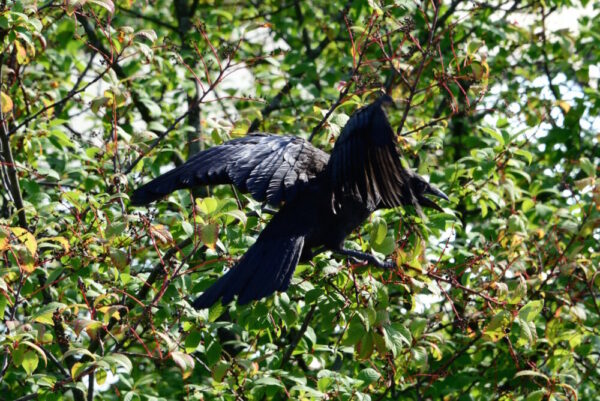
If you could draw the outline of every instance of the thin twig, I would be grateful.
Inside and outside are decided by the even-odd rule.
[[[110,64],[105,70],[101,72],[98,76],[81,88],[76,90],[73,90],[75,87],[63,98],[55,102],[44,107],[32,115],[27,118],[22,122],[8,131],[8,137],[16,132],[21,128],[36,118],[41,114],[45,112],[50,109],[60,105],[72,98],[74,96],[84,91],[99,80],[112,68]]]
[[[347,84],[340,92],[337,100],[331,106],[325,115],[313,129],[308,140],[311,142],[315,136],[321,129],[334,111],[341,104],[348,93],[352,84],[352,82],[362,64],[363,57],[368,47],[368,43],[372,29],[375,25],[372,16],[369,22],[369,27],[364,40],[358,59],[352,69]]]
[[[317,303],[311,305],[311,307],[304,320],[300,329],[296,334],[296,335],[290,344],[281,360],[280,368],[284,368],[287,363],[302,337],[306,331],[312,319],[317,307]]]
[[[429,58],[427,58],[432,48],[439,12],[441,6],[438,1],[438,3],[435,7],[434,15],[430,30],[427,47],[423,54],[423,57],[420,63],[416,72],[413,84],[410,90],[408,98],[406,100],[406,105],[399,125],[397,131],[398,134],[401,133],[407,118],[408,114],[411,109],[412,100],[416,92],[417,87],[422,73],[424,69],[426,63]]]
[[[253,120],[248,129],[247,134],[257,130],[261,122],[273,111],[278,108],[283,98],[290,92],[293,87],[292,80],[298,78],[304,74],[303,69],[290,77],[284,86],[271,101],[261,111],[261,119],[257,118]],[[307,62],[315,61],[323,51],[335,38],[331,38],[327,36],[313,49],[307,48]],[[342,21],[347,13],[353,1],[348,1],[345,6],[334,20],[335,21]]]
[[[434,125],[441,121],[442,121],[446,120],[450,118],[450,116],[441,116],[443,117],[436,118],[412,130],[410,130],[400,134],[400,136],[407,136],[416,132],[423,130],[423,129]]]

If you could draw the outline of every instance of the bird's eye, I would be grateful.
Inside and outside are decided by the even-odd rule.
[[[418,193],[423,193],[425,190],[427,185],[424,181],[420,180],[416,180],[415,184],[415,188]]]

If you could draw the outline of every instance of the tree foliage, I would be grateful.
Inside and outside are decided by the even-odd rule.
[[[3,398],[14,400],[320,399],[367,400],[584,400],[600,398],[599,270],[600,212],[599,150],[599,4],[566,0],[422,1],[221,1],[1,0],[0,5],[0,319],[0,386]],[[376,212],[346,245],[397,261],[397,271],[382,271],[326,253],[297,268],[290,290],[244,307],[232,304],[195,312],[188,304],[243,254],[271,215],[260,204],[228,187],[177,192],[148,209],[129,206],[130,190],[202,149],[257,130],[305,137],[329,151],[349,115],[384,89],[398,102],[390,115],[405,162],[451,196],[443,213],[397,209]],[[570,17],[568,29],[555,26]]]

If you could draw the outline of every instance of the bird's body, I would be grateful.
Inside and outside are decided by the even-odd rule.
[[[425,182],[421,177],[403,167],[395,146],[394,135],[381,104],[390,98],[386,97],[356,112],[345,126],[330,155],[316,148],[307,141],[297,137],[257,134],[235,139],[197,154],[184,164],[137,189],[132,196],[132,204],[137,205],[147,204],[177,189],[202,185],[233,184],[242,191],[248,192],[256,199],[276,206],[283,205],[239,262],[198,298],[194,303],[195,308],[209,307],[221,297],[224,304],[230,302],[236,294],[241,304],[268,296],[274,292],[287,290],[298,262],[310,260],[314,255],[313,250],[329,249],[341,254],[361,258],[382,267],[391,267],[391,263],[379,262],[371,255],[343,249],[343,240],[377,209],[406,205],[440,208],[422,195],[427,193],[446,198],[443,193]]]

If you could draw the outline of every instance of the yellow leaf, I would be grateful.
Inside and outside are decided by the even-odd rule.
[[[19,267],[25,273],[31,273],[36,270],[35,260],[37,252],[37,242],[34,236],[29,232],[27,230],[20,227],[11,227],[9,228],[22,245],[20,245],[16,248],[17,252]]]
[[[58,237],[48,237],[40,239],[39,243],[46,242],[50,242],[50,241],[54,242],[58,242],[64,248],[65,252],[69,252],[70,248],[70,244],[66,238],[61,236],[56,236]]]
[[[562,109],[564,113],[568,113],[571,107],[571,105],[567,102],[563,100],[559,100],[561,101],[557,101],[557,105]]]
[[[21,243],[25,245],[31,256],[35,256],[37,251],[37,242],[34,236],[27,230],[20,227],[11,227],[10,229],[15,236]]]
[[[11,112],[13,108],[13,104],[12,100],[8,95],[3,92],[0,92],[0,101],[1,103],[0,108],[2,112],[3,113],[7,113]]]
[[[48,118],[52,118],[54,111],[54,107],[49,107],[51,108],[47,109],[45,113]],[[52,100],[47,99],[43,98],[42,101],[45,107],[49,106],[54,103]]]
[[[10,235],[8,231],[7,231],[2,227],[0,227],[0,251],[4,251],[10,249],[10,245],[9,240]]]

